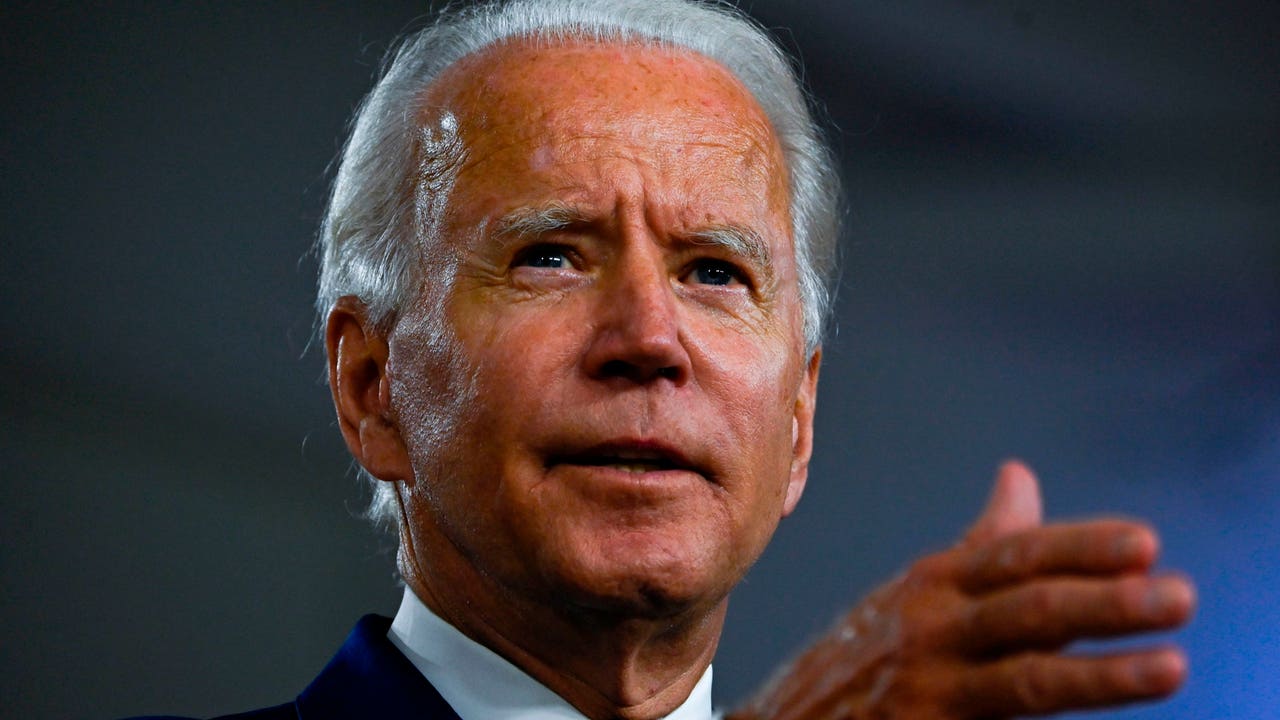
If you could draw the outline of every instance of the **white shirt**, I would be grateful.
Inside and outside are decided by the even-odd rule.
[[[561,697],[494,652],[474,641],[437,616],[406,586],[401,604],[387,636],[437,690],[462,720],[585,720],[585,716]],[[711,682],[713,669],[709,666],[686,700],[662,720],[712,720]]]

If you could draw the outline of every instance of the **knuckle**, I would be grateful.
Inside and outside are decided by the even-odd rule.
[[[1033,567],[1037,549],[1034,543],[1025,538],[1018,537],[1011,539],[1000,548],[995,558],[996,565],[1009,576],[1023,576]]]
[[[1043,655],[1035,654],[1026,656],[1018,666],[1012,680],[1012,689],[1017,702],[1025,712],[1036,714],[1047,712],[1055,708],[1053,675],[1046,666],[1047,658]]]
[[[1146,617],[1149,603],[1147,602],[1149,591],[1145,578],[1125,578],[1118,581],[1115,590],[1117,597],[1115,605],[1120,614],[1119,621],[1127,625],[1140,622]]]
[[[873,713],[868,717],[899,718],[941,706],[942,684],[938,676],[947,674],[938,672],[939,668],[931,666],[927,668],[898,668],[896,672],[882,673],[877,677],[866,699],[871,701],[864,706]]]
[[[1057,596],[1052,587],[1044,585],[1035,585],[1026,590],[1024,599],[1026,612],[1023,616],[1024,620],[1033,622],[1054,616],[1058,608]]]
[[[926,614],[922,614],[905,623],[900,627],[898,653],[905,662],[915,658],[928,657],[935,651],[941,640],[941,634],[935,620]]]
[[[909,565],[906,575],[908,582],[927,584],[937,583],[950,576],[951,572],[949,557],[945,554],[931,554],[916,560]]]
[[[979,584],[986,586],[1001,586],[1022,580],[1036,573],[1042,550],[1032,538],[1017,536],[1003,539],[980,549],[968,558],[971,576],[980,579]]]

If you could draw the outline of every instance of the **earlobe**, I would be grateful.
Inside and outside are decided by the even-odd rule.
[[[793,512],[800,499],[807,481],[808,467],[813,445],[813,426],[816,403],[818,377],[821,359],[821,348],[817,348],[809,359],[797,393],[792,423],[793,453],[789,479],[782,513],[784,517]]]
[[[340,430],[349,449],[358,462],[373,476],[387,481],[408,480],[412,477],[411,467],[398,426],[392,417],[390,384],[387,374],[389,347],[385,336],[370,324],[364,303],[353,296],[344,296],[337,301],[329,314],[326,329],[326,342],[330,385]]]

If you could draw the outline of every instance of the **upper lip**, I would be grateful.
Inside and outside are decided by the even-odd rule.
[[[612,440],[552,454],[548,459],[548,465],[564,464],[587,465],[597,465],[637,463],[652,463],[666,469],[689,470],[703,475],[707,474],[676,447],[662,441],[645,439]]]

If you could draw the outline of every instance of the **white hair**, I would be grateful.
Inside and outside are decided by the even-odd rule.
[[[814,120],[791,61],[759,25],[729,4],[694,0],[508,0],[444,10],[434,24],[405,38],[388,57],[380,79],[358,109],[337,172],[316,247],[321,264],[316,305],[322,322],[338,298],[351,294],[363,300],[372,323],[388,331],[400,308],[412,300],[421,284],[415,274],[436,241],[432,216],[438,215],[462,152],[446,117],[440,127],[424,127],[420,108],[423,92],[444,70],[462,58],[509,39],[534,37],[554,41],[632,41],[690,50],[721,64],[741,81],[764,110],[779,141],[789,173],[790,208],[807,354],[819,347],[832,304],[840,198],[839,182],[833,159]],[[388,521],[397,516],[395,497],[389,484],[375,481],[370,516]]]

